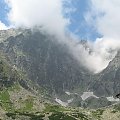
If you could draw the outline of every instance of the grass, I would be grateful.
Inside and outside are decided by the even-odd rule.
[[[6,111],[13,111],[14,109],[11,101],[10,100],[10,96],[7,90],[3,90],[5,91],[1,91],[0,94],[0,99],[1,107]]]
[[[57,105],[53,105],[46,103],[45,106],[44,112],[60,112],[67,111],[67,109],[61,106]]]
[[[25,103],[25,105],[24,110],[29,111],[31,111],[33,107],[33,103],[34,105],[33,100],[34,102],[33,98],[28,98],[30,99],[26,99],[24,103]]]
[[[49,120],[76,120],[74,117],[70,116],[68,116],[68,115],[61,112],[55,112],[57,113],[53,113],[50,117],[49,115]]]
[[[0,92],[0,100],[5,102],[9,102],[10,100],[10,96],[7,90],[4,90]]]
[[[16,112],[12,113],[6,113],[7,117],[11,118],[10,117],[13,119],[15,119],[17,115],[17,118],[21,116],[29,117],[30,119],[31,120],[45,120],[43,118],[45,115],[44,114],[36,115],[32,113],[28,113],[22,112],[23,113],[19,112]]]
[[[103,109],[99,109],[95,111],[92,111],[92,114],[95,118],[100,119],[103,114],[104,110]]]
[[[26,112],[30,112],[35,110],[33,109],[34,103],[34,98],[31,96],[28,97],[28,98],[23,101],[21,98],[19,101],[20,105],[21,103],[21,108],[20,108],[15,111],[21,112],[19,113]]]
[[[75,110],[73,111],[68,109],[64,107],[62,107],[58,105],[45,104],[45,108],[44,113],[52,113],[51,117],[50,115],[49,118],[51,120],[74,120],[78,119],[83,120],[90,120],[90,117],[87,115],[83,113],[79,112],[75,112]]]

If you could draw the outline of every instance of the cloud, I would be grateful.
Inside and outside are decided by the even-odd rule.
[[[5,25],[5,24],[0,21],[0,30],[5,30],[9,28]]]
[[[64,34],[66,30],[66,27],[69,23],[70,22],[69,19],[64,16],[64,4],[69,4],[71,3],[66,1],[68,0],[5,0],[8,5],[10,9],[9,13],[8,14],[8,18],[12,26],[13,24],[15,27],[19,27],[23,26],[24,27],[28,27],[30,28],[36,26],[40,26],[42,27],[50,33],[60,35]]]
[[[89,3],[89,9],[85,15],[85,19],[88,25],[92,26],[97,32],[103,36],[103,38],[99,38],[95,41],[93,42],[89,41],[88,44],[88,48],[86,49],[78,43],[79,41],[73,34],[71,39],[75,39],[74,40],[66,40],[70,38],[65,38],[60,41],[64,41],[70,48],[70,50],[73,55],[78,61],[79,62],[91,71],[96,72],[98,72],[102,70],[109,64],[110,60],[112,60],[116,53],[116,50],[120,48],[120,32],[119,34],[120,28],[120,16],[118,13],[120,10],[120,2],[117,0],[90,0]],[[59,36],[64,36],[66,33],[66,31],[69,31],[67,26],[70,25],[70,19],[72,19],[70,15],[71,12],[75,12],[76,10],[72,4],[73,0],[5,0],[10,9],[8,13],[8,19],[12,26],[17,27],[21,27],[21,26],[30,28],[36,26],[40,27],[41,26],[43,30],[47,31],[48,33],[53,34]],[[1,26],[5,27],[3,23]],[[90,48],[92,51],[92,53],[90,53]]]
[[[102,35],[105,37],[110,38],[119,39],[120,37],[119,30],[120,32],[120,21],[119,23],[120,19],[120,14],[119,16],[120,6],[119,8],[120,4],[120,1],[116,0],[91,0],[91,12],[89,12],[89,15],[92,20],[93,22],[94,20],[94,24],[92,23],[95,28],[96,26],[97,31]],[[88,20],[89,22],[89,19]]]
[[[119,13],[120,9],[120,1],[116,0],[90,0],[89,5],[90,8],[89,9],[86,13],[85,15],[85,19],[88,25],[89,25],[95,29],[100,35],[101,33],[102,38],[97,38],[96,41],[92,42],[91,47],[92,45],[93,53],[94,54],[89,54],[86,56],[84,56],[85,62],[86,60],[86,65],[88,68],[97,72],[98,70],[98,72],[104,69],[114,57],[116,54],[116,52],[119,48],[120,50],[120,21],[120,17]]]

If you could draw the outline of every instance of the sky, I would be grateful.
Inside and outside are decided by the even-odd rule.
[[[5,24],[8,25],[9,25],[9,23],[7,19],[7,14],[9,10],[7,6],[4,1],[5,0],[0,0],[0,21]]]
[[[88,1],[90,0],[75,0],[71,2],[73,3],[69,6],[69,4],[67,5],[66,6],[70,7],[76,10],[73,11],[75,12],[71,12],[67,15],[65,16],[69,18],[71,23],[70,23],[68,27],[69,31],[77,35],[82,39],[87,39],[94,40],[98,37],[100,36],[95,29],[88,25],[87,24],[84,17],[85,12],[89,9],[89,3]],[[6,4],[4,0],[0,0],[0,21],[6,25],[7,27],[10,24],[8,19],[7,17],[8,11],[9,13],[9,8],[7,4]]]
[[[36,27],[40,28],[44,31],[52,35],[54,35],[60,38],[61,42],[65,42],[70,45],[71,51],[71,52],[77,60],[90,70],[94,72],[98,72],[104,69],[114,57],[116,53],[117,50],[120,49],[120,13],[119,15],[120,7],[120,0],[0,0],[0,29],[7,29],[12,27],[17,28],[21,27],[26,28],[32,28]],[[87,50],[83,48],[79,45],[78,44],[81,39],[83,40],[87,40],[89,44],[89,45],[92,49],[92,54],[89,54],[89,50]],[[70,41],[70,39],[68,43],[66,36],[68,34],[71,36],[74,41]],[[77,44],[76,46],[76,38],[78,39]],[[111,53],[110,51],[115,51]]]
[[[87,23],[85,19],[85,15],[88,10],[89,12],[90,6],[89,7],[90,3],[90,0],[76,0],[72,2],[74,7],[75,9],[76,7],[76,11],[72,13],[71,14],[71,23],[69,27],[69,28],[73,33],[78,35],[81,39],[85,40],[87,39],[91,40],[95,40],[97,37],[101,37],[102,36],[98,33],[97,32],[93,27],[88,24]]]

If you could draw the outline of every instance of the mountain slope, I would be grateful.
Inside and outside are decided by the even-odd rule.
[[[16,30],[12,29],[7,31],[2,31],[0,38],[0,119],[5,120],[14,120],[12,119],[21,120],[23,119],[28,120],[63,120],[77,120],[81,119],[88,120],[119,120],[120,112],[119,104],[110,106],[115,101],[108,101],[106,97],[113,96],[120,92],[120,84],[119,80],[120,76],[120,51],[116,56],[109,64],[107,68],[102,71],[102,72],[95,75],[92,74],[76,61],[70,52],[69,47],[64,43],[59,41],[54,37],[40,31],[22,30],[23,29]],[[58,105],[59,102],[65,106],[73,106],[76,108],[68,107],[63,107]],[[83,109],[77,107],[92,108],[102,108],[100,109]],[[104,107],[108,105],[110,107]]]
[[[9,60],[2,54],[0,54],[0,120],[5,120],[10,119],[9,112],[14,113],[17,111],[18,112],[26,112],[37,111],[41,112],[44,108],[44,99],[39,93],[39,97],[36,91],[35,91],[29,88],[25,83],[26,77],[24,77],[24,75],[21,71],[17,69],[8,62]]]
[[[107,68],[102,71],[102,72],[98,74],[94,77],[95,81],[96,82],[93,82],[90,89],[92,88],[92,90],[94,90],[96,95],[102,96],[106,96],[106,97],[110,96],[114,96],[119,93],[120,93],[120,52],[118,51],[117,55],[115,57],[109,64]]]
[[[1,32],[1,36],[0,47],[0,52],[6,56],[7,60],[11,66],[13,68],[20,72],[22,77],[19,83],[22,87],[30,91],[35,91],[41,94],[41,93],[48,99],[52,102],[66,103],[66,105],[85,106],[85,107],[90,106],[91,100],[99,104],[95,106],[100,107],[114,103],[114,101],[108,101],[106,97],[116,96],[115,95],[120,92],[119,87],[120,86],[119,79],[119,65],[120,61],[119,52],[117,55],[110,63],[107,68],[100,73],[95,75],[92,74],[81,65],[74,57],[70,52],[69,46],[63,42],[59,40],[53,36],[48,35],[48,34],[41,31],[35,30],[25,29],[27,30],[21,29],[17,30],[14,29],[10,30]],[[81,40],[81,45],[86,48],[87,41],[83,42]],[[82,98],[84,95],[86,99]]]
[[[29,30],[22,30],[24,31],[20,34],[14,37],[12,36],[7,39],[3,42],[1,44],[1,48],[2,52],[6,54],[9,58],[12,65],[14,65],[18,68],[26,73],[28,77],[33,83],[45,88],[51,93],[57,94],[56,93],[62,94],[61,93],[65,92],[65,90],[72,90],[77,86],[84,86],[84,90],[86,88],[85,87],[89,81],[89,76],[90,76],[89,72],[84,69],[73,57],[69,52],[67,45],[63,43],[59,43],[53,36],[47,35],[43,33],[38,31],[34,32],[32,32]]]

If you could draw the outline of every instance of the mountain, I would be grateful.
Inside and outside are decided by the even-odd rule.
[[[95,119],[95,120],[104,118],[108,114],[113,111],[114,115],[112,113],[111,118],[115,117],[117,120],[117,114],[120,114],[119,109],[118,111],[114,110],[114,107],[106,108],[106,106],[111,106],[112,104],[116,104],[119,100],[113,97],[120,92],[120,81],[119,83],[120,75],[120,54],[119,50],[115,57],[103,71],[97,74],[94,74],[90,72],[82,65],[76,60],[70,50],[68,45],[62,41],[58,40],[55,36],[52,36],[42,31],[26,29],[10,29],[6,31],[0,31],[0,115],[1,119],[5,120],[10,119],[15,119],[19,120],[23,119],[34,120],[40,119],[41,120],[48,119],[52,120],[53,119],[57,120],[61,116],[62,116],[64,120],[69,118],[70,120],[79,119],[87,119],[85,120]],[[81,44],[85,49],[89,48],[87,41],[81,41],[77,44]],[[91,108],[93,109],[100,108],[104,106],[104,110],[93,110],[81,109],[84,108]],[[101,118],[102,111],[105,111]],[[80,110],[78,110],[78,107],[82,107]],[[76,107],[74,109],[70,107]],[[53,117],[58,116],[58,118]],[[91,49],[90,55],[92,51]],[[59,106],[59,104],[63,106]],[[119,106],[119,104],[115,106]],[[87,114],[90,113],[90,115]]]
[[[79,63],[78,62],[70,52],[69,47],[67,44],[59,40],[54,36],[52,36],[44,32],[38,30],[22,29],[9,29],[11,30],[1,32],[1,39],[0,48],[1,52],[9,58],[9,60],[10,64],[24,73],[27,79],[28,80],[24,80],[25,84],[31,88],[39,91],[40,88],[45,89],[46,93],[52,100],[56,98],[56,97],[64,101],[67,100],[68,95],[66,95],[66,91],[67,92],[78,95],[78,99],[80,99],[82,94],[84,94],[84,92],[92,92],[98,97],[108,97],[113,96],[117,93],[119,93],[119,59],[119,55],[116,55],[116,56],[110,63],[107,68],[100,73],[95,75],[90,72]],[[89,47],[87,43],[87,41],[81,41],[77,44],[82,44],[85,49]],[[70,99],[76,98],[75,95],[71,95],[73,96],[69,96]],[[116,72],[117,70],[118,74],[117,76]],[[117,64],[117,68],[115,67]]]
[[[43,33],[38,31],[33,32],[29,30],[23,30],[20,34],[15,36],[11,36],[3,42],[0,44],[1,48],[0,48],[2,52],[8,56],[12,65],[21,70],[25,72],[27,76],[31,81],[32,82],[38,86],[48,89],[49,93],[60,94],[68,90],[73,90],[76,86],[80,85],[82,88],[82,86],[86,86],[89,81],[89,76],[90,76],[89,72],[83,67],[79,65],[77,61],[72,55],[69,51],[69,49],[67,45],[63,43],[60,43],[57,39],[52,36]]]
[[[106,96],[106,97],[114,95],[112,96],[114,96],[119,93],[120,93],[120,51],[118,51],[117,55],[115,57],[109,64],[106,69],[105,69],[100,73],[94,76],[96,77],[94,78],[95,80],[90,89],[93,88],[91,89],[96,91],[94,91],[96,95],[102,96]]]

